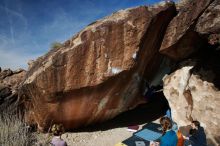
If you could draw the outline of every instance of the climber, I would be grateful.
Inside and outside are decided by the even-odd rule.
[[[151,97],[154,93],[154,90],[146,81],[143,94],[145,98],[145,99],[149,101],[151,98]]]
[[[55,124],[53,125],[51,130],[54,136],[51,141],[50,144],[53,146],[67,146],[67,144],[61,137],[61,136],[64,132],[64,128],[62,124]]]
[[[146,81],[145,84],[145,85],[143,94],[146,100],[150,101],[152,96],[156,93],[159,92],[163,91],[163,90],[162,86],[158,85],[158,86],[151,85],[153,86],[149,85]]]
[[[148,82],[144,81],[144,90],[143,94],[145,98],[148,102],[152,101],[155,96],[156,94],[156,96],[159,95],[163,96],[166,103],[164,107],[163,106],[163,110],[165,115],[166,116],[171,119],[172,122],[172,120],[171,109],[168,102],[164,96],[162,90],[163,92],[163,86],[161,85],[154,86],[152,85],[153,86],[149,85],[149,83]]]

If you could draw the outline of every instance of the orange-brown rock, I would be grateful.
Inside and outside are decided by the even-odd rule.
[[[176,13],[174,4],[170,2],[166,2],[150,7],[144,6],[122,10],[91,24],[77,34],[71,39],[65,42],[62,47],[51,50],[50,52],[36,60],[28,72],[25,80],[20,91],[20,96],[27,98],[25,104],[28,109],[27,117],[37,123],[40,129],[48,128],[52,123],[63,123],[66,129],[74,128],[92,123],[110,119],[122,112],[133,108],[144,101],[141,96],[140,88],[143,78],[150,80],[155,74],[163,58],[158,52],[166,27]]]
[[[178,14],[170,23],[166,31],[162,44],[160,48],[160,52],[172,58],[172,59],[179,60],[186,58],[193,53],[202,48],[205,42],[199,35],[195,30],[195,26],[199,18],[213,0],[187,0],[189,1],[184,1],[184,4],[180,3],[178,6]]]

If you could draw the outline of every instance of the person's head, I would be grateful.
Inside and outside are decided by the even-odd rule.
[[[164,133],[168,130],[172,128],[172,122],[169,117],[164,117],[160,119],[160,122],[163,129],[163,133]]]
[[[61,136],[64,132],[64,126],[61,124],[54,124],[51,129],[51,133],[52,132],[54,136]]]
[[[160,122],[161,126],[162,126],[164,122],[167,117],[166,116],[162,116],[164,117],[160,118]]]
[[[193,129],[198,129],[200,126],[200,122],[198,121],[192,121],[191,125]]]

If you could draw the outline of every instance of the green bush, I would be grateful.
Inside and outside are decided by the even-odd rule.
[[[57,49],[63,46],[63,44],[59,42],[53,42],[51,45],[52,50],[53,49]]]

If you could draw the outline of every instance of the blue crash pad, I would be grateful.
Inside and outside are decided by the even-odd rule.
[[[159,139],[162,135],[163,134],[147,129],[143,129],[139,131],[134,134],[136,136],[145,140],[150,141],[154,141]]]

